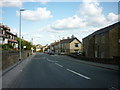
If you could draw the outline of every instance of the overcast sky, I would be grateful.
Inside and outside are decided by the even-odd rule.
[[[67,36],[69,36],[73,35],[77,37],[80,40],[95,31],[99,29],[112,24],[118,21],[118,0],[113,0],[117,2],[110,2],[107,0],[108,2],[100,2],[96,0],[81,0],[81,2],[71,2],[70,0],[66,2],[52,2],[49,0],[46,1],[42,0],[2,0],[2,2],[0,2],[0,6],[2,9],[0,10],[0,14],[2,14],[2,17],[0,17],[0,21],[1,20],[3,24],[7,25],[11,28],[11,32],[20,34],[19,33],[19,10],[20,8],[24,8],[26,10],[22,12],[22,35],[25,40],[31,41],[32,37],[33,39],[33,43],[36,44],[40,44],[45,45],[55,41],[56,40],[62,39],[63,37],[67,38]]]

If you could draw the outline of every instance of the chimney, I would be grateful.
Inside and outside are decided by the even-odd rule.
[[[72,34],[71,38],[75,38],[74,34],[73,36]]]
[[[70,39],[69,35],[67,38],[68,39]]]

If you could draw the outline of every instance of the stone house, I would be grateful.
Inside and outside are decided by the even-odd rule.
[[[96,32],[93,33],[84,38],[83,39],[83,50],[85,53],[86,57],[105,58],[113,58],[115,56],[120,56],[120,22],[118,22],[114,24],[101,29],[96,31]]]
[[[53,53],[58,53],[58,50],[59,46],[58,48],[59,43],[58,45],[59,42],[56,42],[56,41],[50,44],[50,52]]]

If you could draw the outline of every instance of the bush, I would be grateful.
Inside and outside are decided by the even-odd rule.
[[[5,50],[12,50],[14,47],[10,44],[4,44],[3,46],[2,44],[2,49]]]

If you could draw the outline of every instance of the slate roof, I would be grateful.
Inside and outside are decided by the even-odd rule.
[[[53,46],[59,43],[60,42],[55,42],[50,44],[52,45]]]
[[[75,39],[79,41],[81,43],[76,37],[74,38],[72,38],[60,40],[60,43],[70,43]],[[59,42],[55,42],[50,44],[53,46],[59,44]]]
[[[65,39],[60,41],[60,43],[70,43],[75,39],[79,41],[81,43],[76,37],[75,38]]]

